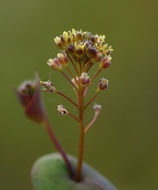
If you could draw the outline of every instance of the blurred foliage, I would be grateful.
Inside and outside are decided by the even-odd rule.
[[[86,0],[75,1],[69,0],[65,1],[49,0],[16,0],[12,1],[6,0],[0,0],[0,42],[0,50],[1,54],[0,59],[1,98],[0,121],[0,148],[1,152],[0,161],[0,189],[7,190],[22,189],[24,190],[33,189],[30,179],[30,171],[33,163],[39,156],[55,151],[43,127],[31,122],[24,116],[23,111],[18,103],[14,94],[12,88],[26,79],[33,78],[33,74],[36,70],[43,81],[49,79],[55,82],[56,86],[65,93],[73,96],[71,89],[63,77],[50,70],[46,63],[47,59],[56,55],[57,49],[53,42],[53,37],[60,34],[64,31],[73,28],[86,30],[94,33],[105,34],[107,40],[114,48],[113,58],[111,67],[101,74],[109,80],[110,87],[97,98],[97,103],[103,104],[103,109],[94,127],[87,133],[85,152],[85,160],[112,181],[118,189],[127,190],[139,190],[158,189],[158,119],[157,115],[158,111],[158,64],[157,47],[158,39],[157,35],[158,31],[158,1],[154,0],[127,1],[123,0],[119,1],[101,0],[94,1]],[[75,122],[65,117],[61,118],[57,115],[56,108],[58,104],[63,104],[70,110],[74,111],[74,108],[69,107],[66,101],[56,95],[50,95],[42,93],[43,95],[49,117],[56,135],[64,146],[65,150],[71,154],[77,156],[78,146],[78,138],[79,132]],[[96,87],[98,79],[97,77],[89,93],[93,92]],[[87,123],[92,117],[90,107],[86,119]]]

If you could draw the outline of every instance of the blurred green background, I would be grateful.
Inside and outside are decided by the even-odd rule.
[[[33,162],[42,155],[56,151],[49,139],[44,128],[30,121],[24,116],[23,111],[17,101],[12,89],[13,87],[20,84],[23,80],[33,78],[34,71],[38,72],[42,80],[52,80],[59,89],[66,94],[74,96],[68,83],[58,74],[49,69],[46,62],[49,57],[54,57],[58,51],[53,42],[53,38],[64,31],[72,28],[85,30],[94,33],[105,34],[107,42],[112,45],[115,50],[113,54],[112,66],[102,73],[100,77],[104,76],[109,79],[110,83],[109,89],[96,98],[96,102],[103,105],[102,112],[97,121],[86,137],[85,160],[109,179],[121,190],[158,190],[158,55],[157,51],[158,37],[158,1],[136,0],[130,1],[122,0],[118,1],[102,0],[83,0],[77,1],[69,0],[65,1],[55,0],[0,0],[0,82],[1,80],[0,107],[0,190],[33,190],[30,178],[30,172]],[[46,105],[48,114],[55,133],[67,152],[73,155],[77,156],[78,150],[78,141],[79,131],[75,122],[65,117],[59,117],[56,110],[57,104],[64,104],[67,108],[73,112],[74,108],[69,107],[68,103],[56,95],[43,93],[44,101]],[[93,113],[90,107],[86,117],[86,122],[90,121]],[[99,78],[97,78],[90,89],[89,94],[95,90]]]

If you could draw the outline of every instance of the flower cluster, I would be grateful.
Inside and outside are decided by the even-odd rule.
[[[105,36],[103,35],[97,35],[99,34],[94,35],[89,32],[76,31],[75,29],[72,29],[72,31],[65,32],[64,31],[62,35],[58,36],[54,39],[55,43],[59,49],[63,51],[65,57],[65,54],[70,54],[76,62],[76,63],[78,67],[82,67],[82,72],[87,72],[91,67],[94,63],[103,61],[103,68],[107,67],[110,63],[111,59],[111,52],[113,51],[112,47],[108,45],[105,41]]]
[[[71,31],[65,32],[61,35],[54,39],[55,43],[60,50],[60,51],[55,58],[51,58],[46,62],[54,71],[59,71],[72,86],[74,90],[75,94],[76,100],[71,99],[71,98],[64,94],[54,86],[54,83],[49,80],[45,82],[43,81],[39,81],[38,76],[35,82],[25,82],[17,91],[17,95],[22,105],[24,106],[26,115],[31,119],[39,123],[45,124],[50,137],[52,141],[56,147],[63,157],[68,168],[71,177],[75,179],[75,181],[81,181],[82,166],[83,160],[84,140],[84,136],[94,123],[100,113],[101,109],[101,105],[96,104],[93,108],[94,112],[94,116],[91,122],[87,125],[85,124],[84,115],[87,108],[94,100],[99,93],[104,90],[108,88],[108,80],[104,78],[100,79],[93,95],[86,103],[85,98],[89,87],[98,74],[103,70],[107,68],[111,65],[111,56],[112,48],[105,41],[105,35],[94,35],[88,32],[82,32],[82,30],[77,31],[73,29]],[[81,138],[80,139],[80,144],[79,157],[75,176],[71,165],[65,153],[59,144],[53,133],[49,124],[40,94],[40,85],[42,86],[45,92],[51,93],[55,93],[63,97],[78,109],[78,116],[74,115],[70,112],[62,105],[58,105],[57,112],[58,110],[59,115],[63,115],[68,116],[77,121],[79,125]],[[98,68],[93,76],[89,76],[88,72],[93,65],[99,63]],[[69,67],[71,63],[72,67]]]

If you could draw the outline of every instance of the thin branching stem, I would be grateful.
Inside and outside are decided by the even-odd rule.
[[[91,83],[101,71],[101,69],[98,69],[98,70],[91,79],[90,82]]]
[[[100,112],[98,111],[99,112],[95,112],[93,120],[92,120],[84,130],[84,133],[86,133],[92,125],[93,125],[97,118]]]
[[[79,73],[76,66],[68,52],[66,50],[66,53],[74,68],[77,74],[79,74]]]
[[[64,71],[61,71],[62,75],[71,83],[74,88],[78,91],[78,88],[76,86],[66,74]]]
[[[79,84],[79,82],[76,78],[76,77],[73,73],[69,67],[66,67],[67,70],[74,80],[75,80],[76,84]]]
[[[63,97],[73,104],[74,106],[78,107],[78,105],[71,99],[65,95],[61,92],[57,90],[54,92],[56,93]]]
[[[77,117],[72,114],[68,112],[68,115],[74,119],[78,122],[80,121]]]
[[[90,102],[91,104],[96,97],[100,91],[97,90],[90,100],[89,101],[84,107],[84,111],[90,104]]]

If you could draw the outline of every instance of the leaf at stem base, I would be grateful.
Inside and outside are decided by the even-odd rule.
[[[70,179],[68,175],[67,168],[64,161],[58,153],[54,153],[56,154],[52,154],[46,155],[38,159],[35,163],[32,170],[32,180],[34,187],[35,190],[116,190],[116,188],[105,178],[95,170],[86,164],[83,165],[82,176],[83,177],[82,182],[78,183],[77,183]],[[68,156],[72,165],[75,170],[77,163],[77,159],[71,156]]]

